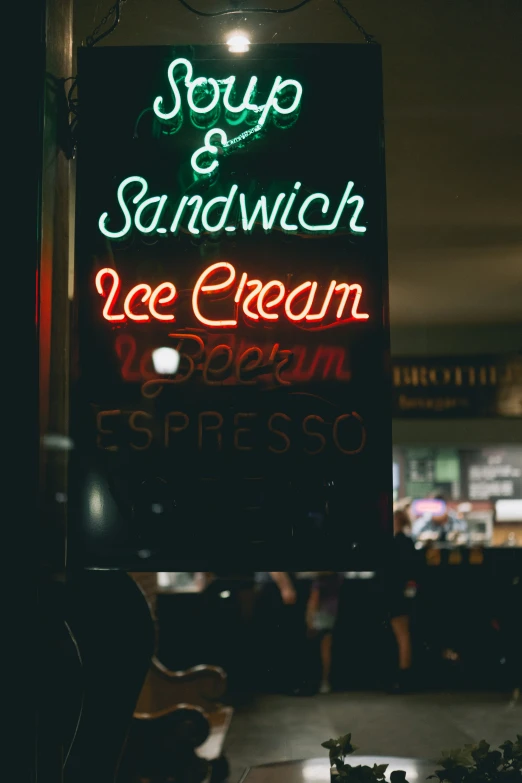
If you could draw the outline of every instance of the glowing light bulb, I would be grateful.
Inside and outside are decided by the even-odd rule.
[[[155,372],[161,375],[174,375],[178,370],[180,359],[179,351],[169,347],[162,347],[152,351],[152,360]]]
[[[229,51],[233,53],[243,53],[249,51],[250,42],[249,38],[242,34],[237,33],[230,36],[226,42],[229,48]]]

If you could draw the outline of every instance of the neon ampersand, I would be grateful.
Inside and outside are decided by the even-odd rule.
[[[222,147],[226,145],[227,141],[227,134],[222,130],[218,128],[214,128],[207,132],[204,139],[205,143],[203,147],[197,149],[195,153],[192,155],[191,162],[192,167],[196,173],[201,176],[208,176],[217,168],[219,164],[216,158],[219,152],[219,148],[215,145],[211,143],[212,138],[216,137],[220,138]],[[202,166],[198,163],[198,159],[203,155],[212,156],[212,162],[207,166]]]
[[[191,62],[184,58],[177,58],[169,64],[167,75],[172,93],[173,106],[169,112],[164,110],[164,98],[158,95],[153,102],[153,111],[162,122],[171,124],[174,132],[182,126],[182,100],[178,83],[183,82],[186,89],[186,99],[195,123],[195,117],[200,117],[202,122],[215,123],[220,112],[221,93],[223,90],[223,106],[228,115],[227,121],[234,126],[246,120],[248,114],[259,116],[256,126],[245,131],[229,141],[226,134],[222,129],[214,127],[205,135],[205,145],[197,150],[190,159],[196,176],[208,176],[220,165],[216,158],[218,152],[217,147],[211,143],[212,136],[219,136],[223,149],[236,147],[259,133],[272,115],[288,116],[297,115],[301,101],[303,89],[301,83],[293,79],[283,79],[280,75],[275,78],[266,103],[259,105],[253,102],[256,94],[258,80],[257,76],[252,76],[241,102],[234,105],[231,98],[235,96],[236,76],[231,76],[219,80],[202,76],[194,78],[194,71]],[[211,163],[207,166],[200,165],[197,160],[203,155],[211,155]],[[206,94],[208,102],[204,105],[195,98],[198,90]],[[282,93],[286,93],[287,99],[281,103],[279,99]],[[293,90],[288,100],[288,89]]]

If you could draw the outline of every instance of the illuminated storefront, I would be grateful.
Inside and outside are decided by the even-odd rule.
[[[484,355],[394,358],[393,362],[394,414],[395,420],[394,457],[395,472],[394,499],[409,498],[417,501],[438,493],[446,497],[449,508],[466,522],[467,532],[460,543],[493,546],[522,546],[522,447],[517,440],[517,426],[522,415],[522,361],[518,353],[503,355]],[[511,436],[503,442],[499,437],[502,431]]]

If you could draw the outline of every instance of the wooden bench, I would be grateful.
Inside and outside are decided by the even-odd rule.
[[[198,783],[208,778],[216,783],[226,780],[228,773],[228,764],[223,754],[223,747],[234,710],[220,701],[226,692],[227,680],[225,672],[219,667],[208,665],[199,665],[184,671],[170,671],[154,656],[137,703],[118,778],[119,783],[139,783],[143,781],[187,783]]]

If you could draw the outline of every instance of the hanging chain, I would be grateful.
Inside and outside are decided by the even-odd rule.
[[[69,114],[69,125],[70,147],[67,153],[68,159],[75,158],[77,149],[78,104],[78,100],[75,94],[77,86],[77,76],[64,79],[64,89],[68,82],[72,82],[71,86],[67,89],[67,106]],[[98,42],[112,33],[119,23],[121,14],[121,6],[127,0],[116,0],[113,6],[110,7],[106,14],[90,35],[86,39],[86,43],[87,47],[94,47]],[[100,33],[107,25],[112,18],[111,24],[105,31]]]
[[[116,0],[89,36],[85,37],[87,47],[93,47],[100,41],[111,34],[119,24],[121,13],[121,7],[127,0]],[[254,8],[250,9],[246,8],[237,9],[242,0],[231,0],[237,8],[216,12],[203,12],[193,7],[185,0],[178,0],[186,9],[198,16],[211,17],[241,13],[263,13],[284,14],[293,12],[308,4],[312,0],[301,0],[295,5],[282,9]],[[67,102],[70,118],[69,124],[71,136],[72,152],[70,157],[75,157],[77,145],[76,131],[78,120],[78,100],[74,95],[77,85],[76,76],[64,80],[64,87],[69,80],[73,82],[67,93]],[[373,35],[369,34],[344,4],[342,0],[333,0],[334,3],[363,37],[366,43],[373,44],[377,43]],[[111,24],[105,31],[100,33],[107,25],[112,18]]]
[[[334,3],[355,27],[364,38],[366,43],[371,44],[376,44],[377,42],[373,35],[369,34],[353,15],[351,13],[341,0],[333,0]]]
[[[88,47],[92,47],[104,38],[111,34],[117,26],[120,20],[121,10],[121,6],[127,0],[117,0],[114,4],[107,12],[100,22],[90,35],[86,39],[86,43]],[[107,24],[112,17],[114,17],[112,24],[107,30],[99,35],[98,34]]]
[[[226,9],[221,11],[211,12],[198,9],[189,4],[188,0],[178,0],[179,3],[188,10],[198,16],[209,18],[230,15],[249,13],[278,14],[284,14],[291,13],[298,10],[309,3],[312,0],[302,0],[295,5],[284,9],[256,8],[242,8]],[[333,0],[334,3],[355,27],[364,38],[366,43],[376,44],[377,43],[373,35],[369,34],[348,9],[341,0]],[[238,6],[241,0],[233,0],[233,5]]]
[[[310,2],[312,0],[301,0],[296,5],[286,8],[281,9],[261,8],[241,8],[227,9],[220,11],[213,12],[203,11],[192,6],[185,0],[178,0],[185,8],[196,15],[203,17],[216,17],[228,15],[250,13],[273,14],[285,14],[294,12]],[[238,7],[242,0],[232,0],[234,5]]]
[[[121,6],[127,0],[116,0],[90,35],[86,39],[87,46],[91,47],[112,33],[119,23],[121,14]],[[246,13],[263,13],[284,14],[296,11],[308,4],[311,0],[302,0],[295,5],[285,9],[255,8],[251,9],[245,8],[240,9],[236,8],[215,12],[204,12],[193,7],[185,0],[178,0],[185,8],[196,15],[206,17],[214,17],[231,14]],[[364,38],[366,43],[376,43],[374,36],[368,33],[341,0],[333,0],[334,3]],[[108,23],[112,16],[114,17],[111,26],[99,35],[98,34]],[[241,0],[233,0],[234,5],[238,6]]]

